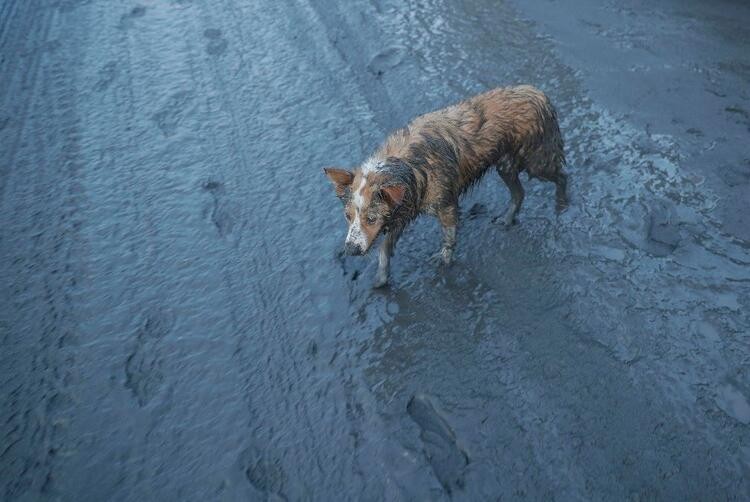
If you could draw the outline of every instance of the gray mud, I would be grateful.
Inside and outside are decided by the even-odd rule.
[[[6,0],[0,4],[0,248],[2,299],[0,314],[0,500],[273,500],[686,499],[750,499],[750,159],[747,146],[750,110],[750,8],[741,2],[556,2],[412,0],[216,1]],[[427,260],[440,247],[437,223],[421,219],[403,236],[393,261],[392,288],[373,292],[374,258],[338,258],[346,225],[321,167],[359,163],[392,130],[415,116],[492,87],[521,82],[537,85],[557,104],[568,154],[572,206],[557,217],[551,184],[524,181],[528,194],[517,225],[506,231],[491,222],[509,202],[503,183],[491,175],[463,200],[456,264],[445,271]]]

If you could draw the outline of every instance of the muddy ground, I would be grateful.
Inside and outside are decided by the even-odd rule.
[[[0,286],[0,500],[433,500],[530,499],[591,500],[748,500],[750,490],[750,6],[742,2],[646,1],[292,0],[6,0],[0,3]],[[572,206],[556,216],[552,185],[526,180],[527,198],[517,226],[506,231],[491,221],[509,203],[506,188],[493,174],[463,200],[456,264],[444,271],[427,261],[439,246],[438,226],[425,217],[408,230],[396,253],[390,290],[371,290],[376,258],[339,258],[346,224],[321,167],[357,165],[392,130],[410,118],[492,87],[524,82],[543,88],[558,106],[568,155]]]

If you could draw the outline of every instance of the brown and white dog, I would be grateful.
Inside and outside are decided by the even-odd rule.
[[[567,206],[565,163],[563,144],[554,107],[543,93],[533,87],[526,85],[492,90],[449,107],[416,118],[406,127],[393,132],[375,154],[353,171],[335,168],[323,169],[334,185],[336,193],[343,203],[348,226],[344,250],[349,254],[361,255],[366,253],[380,234],[385,236],[379,251],[379,265],[374,287],[384,286],[388,280],[390,256],[399,237],[406,226],[422,212],[438,217],[443,231],[443,241],[439,256],[445,264],[451,263],[455,246],[458,221],[458,202],[460,195],[480,179],[491,166],[495,167],[510,191],[512,203],[503,217],[504,225],[512,225],[523,201],[524,191],[519,179],[519,173],[525,170],[530,178],[535,177],[556,183],[556,198],[558,210]]]

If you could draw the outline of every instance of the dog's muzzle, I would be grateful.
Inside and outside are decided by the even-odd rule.
[[[351,255],[359,255],[363,254],[363,250],[360,245],[355,243],[349,242],[345,242],[344,250],[346,254]]]

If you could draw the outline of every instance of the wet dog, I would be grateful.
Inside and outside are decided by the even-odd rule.
[[[446,264],[451,264],[456,243],[459,197],[494,166],[510,191],[511,203],[501,220],[506,225],[512,225],[524,199],[524,190],[518,175],[525,170],[530,177],[555,182],[557,207],[562,210],[567,204],[564,148],[555,109],[543,92],[531,86],[518,86],[492,90],[447,108],[418,117],[405,128],[393,132],[375,154],[353,171],[336,168],[324,169],[344,207],[348,228],[344,250],[351,255],[364,255],[381,233],[385,236],[379,251],[379,264],[374,287],[384,286],[388,281],[389,261],[397,241],[406,226],[422,212],[437,217],[442,227],[442,247],[437,256]]]

